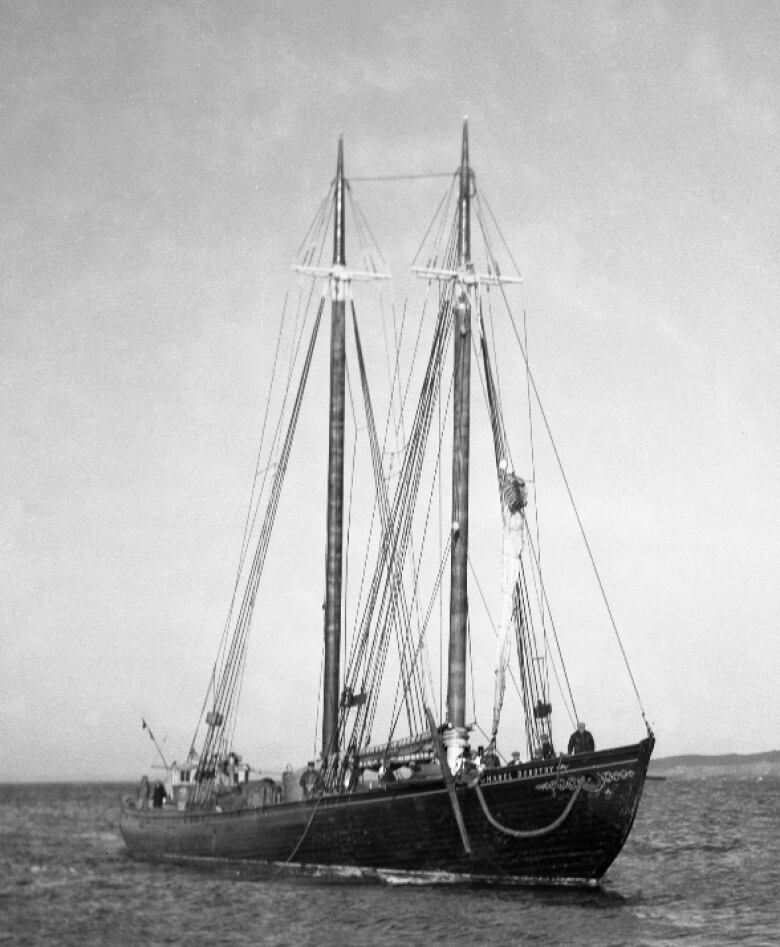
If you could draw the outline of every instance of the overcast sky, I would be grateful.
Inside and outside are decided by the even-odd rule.
[[[135,777],[155,758],[139,719],[145,714],[172,757],[187,750],[229,600],[263,406],[279,284],[332,177],[337,136],[344,132],[348,175],[448,172],[457,164],[461,116],[469,114],[473,164],[525,276],[524,299],[540,356],[536,372],[632,663],[641,697],[659,738],[658,754],[765,750],[779,747],[778,436],[780,141],[780,7],[764,2],[481,3],[43,2],[6,0],[0,9],[0,242],[0,425],[4,458],[0,468],[0,780]],[[297,763],[310,752],[315,720],[298,716],[297,706],[316,707],[321,587],[310,620],[313,658],[291,661],[289,648],[251,674],[247,689],[257,713],[242,748],[256,765]],[[367,184],[359,190],[378,240],[408,264],[441,190],[441,182],[395,190]],[[610,690],[597,655],[574,645],[585,670],[582,707],[599,741],[641,737],[641,719],[610,720]],[[292,663],[295,676],[287,690],[278,681]],[[284,603],[274,615],[282,630],[287,619]]]

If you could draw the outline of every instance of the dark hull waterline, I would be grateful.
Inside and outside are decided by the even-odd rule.
[[[213,808],[136,809],[129,803],[122,806],[121,831],[131,855],[151,859],[202,862],[232,860],[278,866],[358,880],[446,883],[457,881],[491,884],[545,883],[592,884],[600,879],[621,849],[632,826],[643,788],[653,742],[652,737],[632,746],[483,772],[479,781],[458,785],[456,793],[466,832],[462,835],[443,779],[401,782],[372,790],[254,808],[242,807],[220,812]]]

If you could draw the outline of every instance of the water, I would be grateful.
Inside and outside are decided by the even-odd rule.
[[[133,787],[105,784],[0,786],[0,945],[175,944],[359,945],[371,944],[597,944],[601,945],[720,944],[767,945],[777,943],[780,930],[780,781],[709,780],[649,782],[631,838],[597,890],[539,889],[494,890],[410,885],[348,884],[261,874],[228,866],[207,870],[140,863],[127,857],[117,829],[119,796]]]

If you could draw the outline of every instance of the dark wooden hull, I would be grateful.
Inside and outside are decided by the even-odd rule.
[[[131,854],[148,859],[237,859],[263,863],[362,869],[369,873],[423,873],[432,880],[457,879],[506,883],[594,883],[603,875],[623,846],[632,825],[642,793],[653,742],[650,737],[637,745],[483,772],[479,785],[483,801],[474,785],[458,785],[457,795],[471,852],[467,853],[443,779],[408,781],[350,795],[219,812],[212,809],[139,809],[123,804],[120,829]],[[511,832],[533,833],[520,838]]]

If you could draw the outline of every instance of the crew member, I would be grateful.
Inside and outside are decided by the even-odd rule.
[[[148,808],[151,791],[148,778],[145,774],[141,779],[136,804],[137,809],[143,809]]]
[[[549,759],[554,758],[555,754],[550,735],[543,732],[540,737],[541,747],[541,755],[543,759]]]
[[[167,798],[167,792],[161,781],[156,781],[152,791],[152,804],[153,808],[162,808],[164,800]]]
[[[308,798],[314,793],[318,780],[318,775],[315,769],[314,761],[309,761],[306,769],[302,774],[300,778],[299,783],[303,791],[304,798]]]
[[[568,754],[576,754],[595,751],[595,744],[593,736],[586,728],[585,723],[580,721],[577,725],[577,729],[571,736],[568,743]]]

